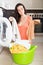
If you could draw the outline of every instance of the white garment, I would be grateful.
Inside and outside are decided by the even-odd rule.
[[[2,40],[2,37],[3,35],[2,35],[3,33],[2,33],[2,30],[0,32],[1,34],[0,34],[1,37],[0,38],[0,44],[1,46],[5,46],[8,47],[10,42],[11,42],[12,39],[12,27],[8,19],[4,17],[0,17],[0,23],[2,23],[3,24],[4,21],[7,24],[7,28],[6,28],[6,38]],[[3,26],[2,26],[3,29]],[[1,28],[0,29],[1,29]]]
[[[10,23],[8,19],[4,17],[0,17],[0,23],[4,24],[2,23],[5,22],[7,26],[6,31],[6,41],[11,42],[12,36],[12,28]]]
[[[30,49],[31,45],[30,42],[32,41],[28,40],[19,40],[17,39],[14,44],[18,44],[23,46],[27,48],[28,49]]]
[[[3,17],[3,12],[1,7],[0,10],[0,17]]]
[[[13,37],[12,39],[15,41],[17,39],[21,40],[19,39],[21,39],[20,35],[17,24],[15,18],[13,18],[12,25]]]
[[[21,39],[18,28],[15,18],[13,18],[12,27],[10,21],[7,18],[4,17],[0,17],[0,22],[1,24],[4,22],[7,24],[7,28],[6,28],[6,38],[4,39],[4,41],[1,39],[1,37],[0,37],[0,44],[1,46],[9,47],[11,43],[10,43],[12,40],[15,41],[16,39]],[[2,36],[2,34],[0,34],[0,36]],[[15,36],[15,35],[17,35]],[[3,29],[3,28],[2,29]],[[2,33],[2,32],[1,32]],[[16,37],[17,36],[17,37]]]
[[[0,17],[3,17],[3,12],[1,7],[0,10]],[[3,48],[0,44],[0,54]]]

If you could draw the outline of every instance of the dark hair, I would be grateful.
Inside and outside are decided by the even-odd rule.
[[[23,6],[25,12],[24,12],[26,15],[26,10],[23,4],[19,3],[15,6],[15,12],[14,16],[18,24],[19,22],[19,21],[21,17],[21,16],[18,12],[17,7],[21,5],[22,6]]]

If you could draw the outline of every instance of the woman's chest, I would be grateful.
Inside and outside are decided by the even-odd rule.
[[[27,28],[28,26],[28,20],[26,19],[23,20],[23,18],[18,25],[21,27],[22,25],[23,28]]]

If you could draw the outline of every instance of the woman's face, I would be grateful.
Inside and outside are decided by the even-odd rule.
[[[25,13],[23,6],[21,5],[17,7],[18,12],[21,16],[24,15],[24,11]]]

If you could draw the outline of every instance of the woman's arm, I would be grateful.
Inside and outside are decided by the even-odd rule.
[[[33,20],[35,25],[38,24],[40,24],[40,19],[35,19]]]

